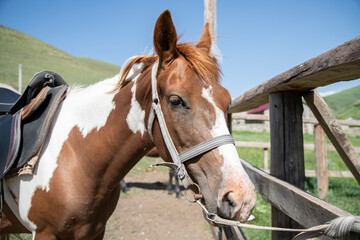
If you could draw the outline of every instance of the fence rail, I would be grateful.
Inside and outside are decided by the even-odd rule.
[[[268,155],[268,151],[270,148],[270,142],[256,142],[240,141],[236,141],[235,144],[237,147],[256,148],[263,149],[263,156],[264,167],[262,170],[268,173],[269,173],[269,169],[268,165],[269,161]],[[354,177],[350,171],[340,171],[328,170],[328,174],[327,172],[328,177],[353,178],[355,178]],[[318,177],[316,173],[316,170],[305,170],[305,176],[308,177]],[[304,144],[304,150],[308,150],[313,151],[315,150],[315,145],[313,144]],[[336,151],[335,147],[331,146],[325,146],[327,147],[327,151]],[[355,149],[359,154],[360,152],[360,147],[355,148]]]
[[[315,177],[322,178],[322,182],[318,182],[318,190],[321,197],[323,199],[326,197],[328,189],[328,184],[323,182],[328,182],[327,177],[335,177],[354,178],[353,174],[349,171],[334,171],[330,170],[322,174],[314,170],[305,170],[305,177]],[[241,147],[262,148],[264,152],[264,171],[269,172],[268,163],[268,151],[270,148],[270,142],[255,142],[241,141],[237,141],[235,146]],[[269,116],[270,115],[239,113],[232,114],[232,119],[241,120],[253,120],[270,121]],[[349,126],[360,127],[360,120],[338,120],[339,124],[343,126]],[[320,125],[319,124],[318,120],[313,118],[303,118],[303,123],[308,123],[316,125]],[[304,144],[304,150],[316,151],[316,144],[308,144]],[[336,148],[334,146],[325,144],[326,148],[326,151],[336,151]],[[326,161],[326,155],[324,155],[319,157],[324,159],[316,159],[318,163]],[[360,147],[354,147],[354,150],[358,153],[360,153]],[[315,139],[315,142],[319,141],[319,139]],[[323,169],[324,172],[328,169]],[[316,143],[321,144],[323,143]]]
[[[241,141],[236,141],[235,144],[238,147],[242,147],[257,148],[270,149],[270,142],[259,142]],[[313,144],[304,144],[304,150],[315,150],[315,145]],[[327,147],[326,145],[327,151],[336,151],[335,147],[330,145],[331,146],[328,145]],[[355,151],[358,153],[360,153],[360,147],[354,147]]]
[[[263,199],[282,211],[303,226],[307,228],[325,223],[331,219],[338,217],[351,215],[351,214],[313,196],[292,185],[273,176],[255,167],[242,159],[242,164],[256,188],[258,192],[262,195]]]
[[[269,115],[252,114],[242,113],[233,113],[232,115],[232,119],[247,120],[255,120],[266,121],[270,121],[269,116]],[[347,126],[360,127],[360,120],[338,120],[339,124],[343,126]],[[308,123],[316,125],[320,123],[319,122],[317,119],[313,118],[303,118],[303,123]]]
[[[360,37],[357,37],[327,52],[305,62],[271,79],[248,91],[241,96],[235,99],[231,105],[229,112],[232,113],[250,110],[268,102],[271,93],[282,91],[309,91],[318,87],[325,86],[336,82],[353,80],[360,77]]]
[[[357,37],[327,52],[305,62],[277,76],[250,90],[234,100],[229,109],[229,123],[232,118],[231,113],[247,111],[269,102],[271,149],[271,159],[270,172],[272,176],[252,166],[246,162],[242,162],[253,182],[264,199],[272,204],[272,226],[277,227],[294,227],[299,223],[306,227],[322,224],[336,217],[350,214],[316,198],[303,191],[305,179],[304,158],[304,150],[302,128],[303,121],[302,116],[303,111],[302,102],[303,96],[322,128],[317,128],[316,136],[321,144],[315,146],[315,154],[321,158],[326,154],[325,139],[325,132],[343,160],[356,179],[360,184],[360,158],[358,153],[346,136],[336,118],[323,100],[314,89],[318,87],[341,81],[347,81],[360,78],[360,37]],[[294,234],[283,232],[272,232],[272,239],[291,239]],[[326,161],[317,163],[317,171],[322,173],[326,166]]]

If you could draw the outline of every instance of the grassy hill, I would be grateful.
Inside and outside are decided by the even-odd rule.
[[[76,57],[32,37],[0,25],[0,83],[4,83],[12,86],[17,89],[18,73],[18,66],[22,63],[23,85],[23,89],[31,79],[35,73],[45,69],[57,72],[70,84],[75,83],[84,84],[88,84],[113,76],[119,72],[121,67],[98,60],[80,57]],[[334,112],[338,119],[348,119],[346,118],[360,119],[360,86],[323,98]]]
[[[27,35],[0,25],[0,82],[13,86],[17,89],[18,73],[18,65],[22,64],[23,89],[31,79],[35,73],[45,69],[58,72],[68,84],[76,83],[87,84],[95,82],[113,76],[119,72],[121,67],[101,61],[87,58],[72,56],[65,52],[32,37]]]
[[[345,90],[341,92],[325,97],[324,99],[329,106],[333,111],[337,119],[346,119],[351,118],[360,120],[360,86],[358,86],[353,88]]]

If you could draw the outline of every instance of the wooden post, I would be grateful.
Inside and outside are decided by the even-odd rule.
[[[317,184],[317,188],[319,195],[320,198],[323,199],[327,196],[328,190],[328,178],[327,159],[327,155],[326,140],[325,133],[322,128],[321,125],[315,125],[314,128],[315,147],[316,169]]]
[[[217,17],[216,4],[216,0],[204,0],[204,9],[205,7],[204,15],[204,19],[205,23],[209,22],[210,26],[209,25],[211,35],[212,37],[212,43],[216,45],[217,43],[216,35],[217,33]]]
[[[269,170],[268,163],[268,148],[264,148],[263,151],[264,149],[264,170],[267,171]]]
[[[230,112],[227,116],[227,123],[230,134],[232,134],[232,115]]]
[[[270,174],[278,178],[303,189],[305,184],[304,155],[302,124],[302,116],[303,110],[301,93],[297,92],[278,92],[270,94],[269,98],[270,102],[269,108],[270,110],[270,125],[271,147],[271,155]],[[272,206],[272,226],[277,227],[284,227],[293,228],[299,227],[297,223],[286,215],[276,208]],[[272,231],[272,239],[290,239],[296,234],[288,232],[280,232]]]
[[[325,132],[328,137],[338,152],[340,156],[343,160],[358,182],[360,184],[360,156],[356,151],[354,147],[342,129],[339,123],[330,109],[325,102],[317,92],[318,91],[314,90],[308,93],[304,94],[304,98]]]
[[[216,59],[218,64],[221,65],[222,63],[222,54],[220,50],[217,45],[217,0],[204,0],[204,9],[205,7],[204,15],[205,15],[204,19],[205,23],[209,22],[209,27],[211,35],[211,52],[212,56]]]

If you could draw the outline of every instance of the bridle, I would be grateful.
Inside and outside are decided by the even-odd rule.
[[[168,163],[166,162],[153,164],[156,166],[166,166],[174,169],[177,175],[184,185],[185,189],[190,189],[194,191],[191,186],[195,186],[197,190],[200,190],[198,186],[191,179],[186,170],[184,163],[188,160],[226,144],[234,144],[234,140],[230,134],[219,136],[205,141],[179,154],[176,149],[168,131],[162,111],[157,91],[157,85],[156,78],[158,70],[158,60],[153,64],[151,76],[152,86],[152,103],[148,121],[148,133],[152,141],[153,141],[152,131],[155,118],[157,118],[163,139],[173,161],[173,163]],[[302,232],[293,238],[299,240],[306,239],[323,235],[332,236],[336,234],[345,232],[344,235],[351,231],[356,232],[360,232],[360,218],[355,216],[349,216],[335,219],[329,223],[311,228],[307,229],[294,229],[271,227],[264,227],[241,223],[240,222],[221,218],[221,217],[214,213],[209,212],[200,200],[202,198],[201,194],[195,194],[196,195],[200,195],[200,197],[194,199],[193,202],[197,202],[203,210],[208,221],[220,226],[233,226],[265,230],[279,231]],[[346,227],[345,231],[342,222],[346,223]],[[353,222],[353,224],[348,224],[349,220]],[[120,75],[121,77],[122,71],[121,69]],[[337,223],[341,221],[341,225]]]
[[[166,166],[174,169],[178,177],[182,182],[186,190],[192,186],[197,186],[192,180],[188,174],[184,164],[185,162],[194,158],[195,157],[210,151],[222,145],[229,144],[234,144],[234,140],[230,134],[222,135],[205,141],[179,154],[174,145],[165,122],[157,90],[157,83],[158,63],[158,59],[154,64],[152,68],[151,76],[152,92],[152,101],[151,108],[148,120],[148,132],[151,139],[153,140],[152,132],[155,118],[157,118],[160,128],[163,139],[172,159],[173,163],[164,162],[154,164],[154,166]]]

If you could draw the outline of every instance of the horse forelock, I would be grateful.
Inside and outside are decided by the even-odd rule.
[[[180,43],[176,45],[177,55],[173,60],[179,55],[182,55],[187,61],[192,70],[205,82],[210,85],[214,82],[219,82],[221,71],[216,59],[212,57],[209,53],[198,48],[192,44],[186,43]],[[130,72],[134,65],[139,64],[143,65],[141,74],[145,75],[150,72],[151,68],[155,62],[159,58],[158,56],[140,55],[132,58],[128,64],[122,67],[121,74],[118,82],[114,90],[114,91],[118,90],[125,85],[128,76]]]
[[[210,85],[214,82],[219,82],[220,77],[221,73],[220,68],[215,58],[213,58],[210,54],[203,50],[198,48],[192,44],[186,43],[181,43],[177,45],[177,49],[178,53],[182,55],[188,62],[190,66],[200,78]]]

